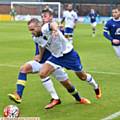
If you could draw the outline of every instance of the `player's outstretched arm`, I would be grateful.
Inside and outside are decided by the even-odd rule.
[[[63,17],[61,21],[61,24],[63,24],[65,20],[65,17]]]
[[[45,48],[42,48],[40,45],[39,48],[40,54],[39,52],[40,61],[41,61],[45,51]]]
[[[39,62],[40,60],[39,50],[39,46],[36,42],[35,44],[35,55],[33,59],[34,59],[34,60]]]
[[[113,40],[113,39],[107,31],[104,31],[103,33],[104,37],[111,41]]]
[[[56,22],[52,22],[50,25],[52,32],[52,36],[55,37],[58,35],[58,28],[59,30],[58,25]]]

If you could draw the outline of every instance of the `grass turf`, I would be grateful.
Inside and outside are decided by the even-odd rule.
[[[103,96],[100,100],[96,100],[94,92],[92,88],[85,82],[80,81],[74,74],[72,71],[67,71],[72,82],[80,92],[81,96],[86,97],[91,100],[92,104],[90,105],[83,105],[77,104],[74,100],[60,84],[60,83],[53,78],[53,80],[56,89],[63,103],[50,110],[45,110],[44,107],[49,101],[50,97],[43,87],[37,74],[32,75],[28,75],[28,80],[27,85],[24,92],[23,99],[22,103],[20,105],[16,105],[20,108],[21,113],[21,117],[27,117],[27,116],[31,117],[36,116],[41,118],[41,120],[95,120],[99,120],[107,116],[120,110],[120,106],[119,102],[120,100],[119,96],[120,88],[120,81],[119,83],[120,75],[120,60],[116,57],[114,52],[111,46],[109,41],[108,41],[103,37],[102,32],[103,25],[97,25],[97,32],[95,37],[91,37],[91,27],[88,25],[78,24],[74,34],[74,46],[75,50],[79,53],[85,71],[87,71],[93,75],[100,85],[102,89]],[[26,22],[1,22],[0,25],[0,97],[0,116],[3,117],[3,110],[5,106],[11,104],[16,104],[8,99],[7,94],[15,91],[15,85],[20,66],[27,61],[31,60],[33,58],[35,50],[34,49],[34,44],[28,31]],[[115,120],[120,119],[120,116]]]

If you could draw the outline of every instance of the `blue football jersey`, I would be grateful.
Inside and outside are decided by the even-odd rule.
[[[97,14],[96,12],[92,13],[92,12],[89,13],[90,21],[92,23],[96,22]]]
[[[113,19],[111,19],[105,24],[104,31],[104,36],[108,39],[112,41],[113,39],[117,39],[120,40],[120,20],[116,20],[112,18]]]

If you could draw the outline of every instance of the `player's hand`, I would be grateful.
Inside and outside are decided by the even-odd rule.
[[[116,44],[120,44],[120,40],[116,39],[113,39],[112,43],[118,45]]]
[[[59,24],[59,26],[60,30],[64,30],[64,25],[63,24]]]
[[[64,27],[64,25],[63,24],[59,24],[59,27]]]
[[[36,55],[34,58],[35,61],[39,62],[40,60],[40,55]]]

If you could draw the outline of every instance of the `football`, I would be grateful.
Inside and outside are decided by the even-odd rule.
[[[4,117],[11,118],[15,118],[19,117],[20,113],[20,112],[19,108],[15,105],[9,105],[4,108],[4,112],[3,113]]]

